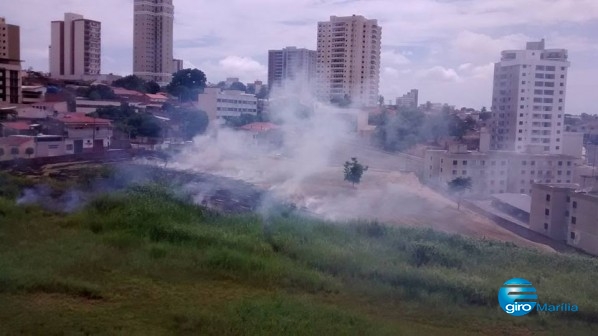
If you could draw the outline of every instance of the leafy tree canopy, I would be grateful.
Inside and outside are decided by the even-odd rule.
[[[183,69],[174,74],[171,83],[166,88],[167,92],[178,97],[181,102],[198,100],[197,99],[198,94],[202,92],[206,85],[206,76],[201,70],[195,69]]]
[[[364,172],[368,170],[368,167],[363,165],[358,162],[357,158],[353,157],[350,161],[345,162],[344,167],[344,180],[350,182],[354,185],[360,183],[362,177]]]
[[[129,75],[122,78],[113,81],[112,86],[142,92],[146,92],[146,84],[145,80],[135,75]]]

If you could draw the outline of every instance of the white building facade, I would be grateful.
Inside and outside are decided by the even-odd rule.
[[[51,26],[51,44],[49,49],[50,75],[56,78],[81,78],[82,76],[99,75],[101,71],[101,23],[97,21],[85,19],[82,15],[71,13],[65,13],[64,21],[52,21]]]
[[[272,89],[283,88],[290,86],[291,89],[301,89],[304,87],[314,91],[312,87],[317,83],[315,82],[316,76],[317,52],[309,49],[292,47],[287,47],[280,50],[269,50],[268,61],[268,87]]]
[[[255,95],[247,94],[238,90],[222,90],[216,86],[211,88],[205,88],[203,93],[199,94],[196,106],[207,113],[210,120],[219,119],[225,117],[237,117],[243,114],[257,115],[257,99]]]
[[[542,39],[540,42],[528,42],[525,50],[508,50],[502,52],[501,62],[495,63],[494,76],[491,126],[492,130],[491,148],[497,150],[503,150],[526,151],[540,153],[560,154],[563,150],[563,139],[567,72],[569,65],[567,49],[545,49],[545,43]]]
[[[382,28],[378,25],[377,20],[368,20],[362,16],[352,15],[354,16],[341,17],[331,16],[329,21],[318,23],[317,42],[317,62],[318,96],[321,100],[328,101],[336,99],[349,99],[355,106],[377,106],[379,96],[380,58]]]
[[[452,146],[449,150],[427,150],[424,159],[424,173],[423,178],[426,183],[439,188],[446,188],[447,183],[458,177],[471,178],[472,187],[469,193],[473,195],[487,195],[501,193],[510,193],[531,194],[533,183],[574,183],[574,169],[581,163],[581,159],[570,156],[558,154],[531,154],[506,151],[490,151],[486,152],[468,151],[465,145]]]
[[[173,32],[174,8],[172,0],[134,0],[134,35],[133,58],[133,68],[134,74],[148,81],[154,81],[162,85],[168,84],[171,80],[174,68],[173,47]]]

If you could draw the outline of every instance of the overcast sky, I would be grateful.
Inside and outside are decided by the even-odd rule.
[[[420,101],[444,102],[459,106],[491,106],[492,63],[498,61],[502,49],[524,48],[526,41],[546,38],[547,48],[567,48],[571,64],[567,92],[567,112],[577,114],[582,112],[598,113],[595,101],[598,85],[598,0],[265,0],[175,0],[174,56],[185,60],[185,67],[197,67],[205,72],[209,82],[218,82],[228,76],[240,77],[242,81],[267,80],[267,50],[291,46],[316,48],[316,22],[328,20],[330,15],[341,16],[355,14],[378,20],[382,28],[381,93],[387,101],[413,88],[420,89]],[[50,39],[50,21],[63,19],[63,12],[74,12],[102,22],[102,73],[130,74],[132,70],[133,0],[1,0],[0,13],[9,23],[21,26],[21,54],[24,68],[32,67],[37,70],[48,71],[48,47]]]

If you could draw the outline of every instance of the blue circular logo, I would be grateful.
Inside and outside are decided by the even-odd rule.
[[[505,282],[498,292],[498,300],[501,307],[505,312],[513,316],[522,316],[531,312],[536,306],[538,297],[536,291],[536,290],[528,280],[520,278],[514,278]]]

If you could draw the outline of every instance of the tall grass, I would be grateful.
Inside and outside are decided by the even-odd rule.
[[[49,214],[35,207],[21,208],[8,199],[0,198],[0,295],[26,295],[30,293],[53,293],[102,302],[116,302],[130,297],[129,308],[134,309],[136,302],[166,301],[177,313],[167,314],[170,331],[196,333],[243,334],[243,330],[251,333],[298,334],[326,333],[341,334],[397,334],[403,330],[387,318],[403,315],[393,312],[398,303],[412,319],[420,318],[427,323],[443,323],[459,330],[471,315],[480,322],[508,331],[515,324],[497,307],[497,291],[505,280],[515,277],[523,277],[535,283],[541,303],[571,302],[579,305],[581,313],[561,314],[523,319],[534,331],[563,330],[573,323],[583,331],[584,324],[598,321],[598,288],[594,286],[598,271],[598,262],[593,258],[571,254],[544,253],[496,241],[470,239],[426,229],[389,227],[377,222],[330,223],[288,215],[267,217],[267,221],[256,215],[231,216],[218,214],[193,204],[162,186],[146,185],[99,197],[81,211],[68,215]],[[191,293],[215,281],[220,284],[232,284],[254,294],[249,298],[218,306],[214,314],[189,308],[185,294],[174,297],[169,288],[185,288]],[[273,292],[285,298],[271,297]]]

